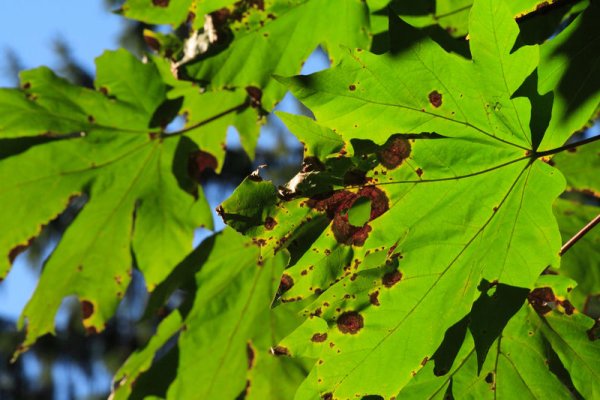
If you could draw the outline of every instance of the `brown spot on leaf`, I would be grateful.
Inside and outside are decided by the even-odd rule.
[[[324,400],[333,400],[333,394],[331,393],[326,393],[321,396],[321,398]]]
[[[385,274],[382,278],[382,282],[385,287],[389,288],[393,286],[399,282],[402,278],[402,275],[400,271],[396,270]]]
[[[538,314],[542,315],[548,313],[553,309],[548,304],[556,301],[555,296],[551,288],[547,287],[542,288],[537,288],[531,291],[528,296],[528,301]]]
[[[421,168],[417,168],[415,171],[418,176],[421,177],[423,174],[423,170]]]
[[[421,366],[425,366],[429,359],[430,358],[426,356],[421,362],[420,364]]]
[[[248,86],[245,88],[250,100],[250,106],[254,108],[261,108],[262,91],[258,87],[252,86]]]
[[[318,342],[316,343],[324,342],[327,338],[327,333],[316,333],[312,336],[311,341],[314,342]]]
[[[278,356],[289,356],[289,351],[286,347],[282,346],[277,346],[273,348],[272,347],[272,351],[273,355]]]
[[[152,4],[155,6],[164,8],[168,7],[169,3],[169,0],[152,0]]]
[[[358,312],[354,311],[345,312],[340,315],[337,320],[337,324],[338,328],[342,333],[347,334],[356,334],[362,329],[364,325],[364,321],[362,316]]]
[[[371,304],[375,306],[379,306],[380,304],[379,299],[378,301],[379,291],[375,291],[369,295],[369,300]]]
[[[90,124],[91,124],[95,123],[95,119],[93,115],[88,115],[87,119]]]
[[[267,217],[265,220],[264,225],[265,229],[270,230],[271,230],[277,225],[277,221],[273,218],[271,217]]]
[[[248,369],[249,369],[253,368],[255,360],[255,351],[253,347],[251,341],[247,342],[247,348],[246,346],[248,365]]]
[[[488,384],[492,384],[494,381],[494,376],[492,372],[491,372],[486,375],[485,380]]]
[[[561,302],[561,306],[562,305],[565,311],[565,314],[570,315],[574,314],[575,308],[568,300],[564,300],[562,301]]]
[[[351,91],[355,91],[356,89],[356,85],[352,84],[350,85],[349,86],[349,90]]]
[[[429,103],[436,108],[440,107],[442,104],[442,94],[440,93],[436,90],[435,90],[428,94]]]
[[[24,84],[23,82],[22,88],[26,90],[30,89],[31,87],[31,83],[29,82],[25,82]]]
[[[201,181],[205,175],[205,171],[210,170],[214,171],[218,166],[218,162],[216,158],[211,154],[202,150],[198,150],[198,151],[191,153],[188,162],[188,171],[190,176],[197,181]]]
[[[279,293],[282,294],[286,292],[292,287],[294,283],[293,279],[290,275],[284,274],[283,274],[281,278],[279,289]]]
[[[411,146],[409,141],[399,135],[392,135],[380,149],[377,154],[380,163],[387,169],[394,169],[401,165],[403,161],[409,157],[411,152]]]
[[[332,230],[337,241],[342,244],[359,246],[363,245],[369,234],[371,228],[367,223],[361,227],[352,226],[349,222],[347,212],[352,206],[356,200],[362,197],[368,198],[371,202],[371,212],[369,220],[370,221],[378,217],[389,209],[389,203],[386,194],[378,188],[374,187],[364,187],[356,193],[343,190],[334,192],[328,196],[315,197],[310,199],[307,203],[309,207],[326,212],[328,218],[332,219]]]
[[[87,319],[91,317],[93,315],[94,311],[94,304],[87,300],[83,300],[82,302],[81,300],[81,306],[83,319]]]

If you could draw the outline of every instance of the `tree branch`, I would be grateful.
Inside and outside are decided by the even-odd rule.
[[[565,243],[560,250],[559,255],[563,255],[578,241],[600,222],[600,213],[595,218],[586,225]]]

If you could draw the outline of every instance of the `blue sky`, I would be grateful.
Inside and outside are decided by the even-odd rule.
[[[104,49],[118,49],[117,37],[123,22],[123,17],[107,12],[103,0],[39,0],[17,1],[1,0],[0,5],[0,68],[4,73],[6,67],[5,51],[11,49],[17,54],[24,67],[31,68],[41,65],[57,66],[58,59],[53,50],[53,42],[59,38],[66,40],[77,60],[92,71],[94,67],[94,58],[101,54]],[[13,82],[0,72],[0,86],[5,87]]]

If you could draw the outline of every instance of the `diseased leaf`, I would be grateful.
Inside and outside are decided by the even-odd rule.
[[[7,231],[0,241],[0,246],[5,255],[0,265],[4,277],[13,258],[42,227],[61,212],[73,196],[83,196],[86,203],[46,264],[37,289],[21,316],[20,324],[29,321],[23,350],[43,334],[54,331],[54,316],[64,296],[75,294],[81,299],[85,326],[91,331],[101,330],[123,296],[130,280],[133,253],[151,291],[190,250],[194,229],[201,224],[211,227],[212,221],[210,211],[198,187],[187,176],[187,154],[193,150],[186,141],[179,138],[161,139],[159,129],[151,127],[155,112],[165,100],[166,90],[153,64],[143,64],[124,51],[106,52],[98,61],[97,91],[74,87],[44,68],[23,73],[23,85],[29,98],[22,108],[24,113],[34,112],[39,118],[23,118],[23,122],[4,126],[0,132],[3,137],[43,134],[47,125],[52,127],[52,133],[60,138],[5,159],[1,165],[3,207],[0,212]],[[20,93],[6,88],[0,97],[10,99]],[[1,113],[5,119],[10,113]]]
[[[290,1],[271,1],[264,9],[252,10],[238,22],[232,22],[232,28],[235,35],[233,42],[221,52],[213,56],[209,54],[185,66],[186,73],[196,80],[209,82],[209,88],[214,90],[226,87],[244,88],[250,86],[259,88],[262,92],[262,106],[269,111],[283,96],[286,90],[271,79],[273,74],[290,75],[299,72],[304,61],[319,45],[323,45],[329,53],[330,57],[337,58],[340,43],[349,46],[368,47],[368,9],[362,0],[294,0]]]
[[[266,357],[264,330],[274,323],[269,308],[274,298],[287,257],[281,252],[274,256],[264,253],[261,248],[229,228],[216,238],[213,250],[196,278],[199,293],[191,310],[184,323],[185,327],[179,338],[179,373],[168,391],[168,398],[234,398],[243,391],[246,385],[246,370],[253,365],[253,354],[246,350],[256,341],[260,344],[260,357]],[[199,387],[196,382],[206,382]]]
[[[347,138],[369,139],[381,143],[392,134],[431,132],[450,137],[487,137],[524,149],[531,145],[529,125],[530,104],[526,98],[513,98],[513,93],[533,70],[537,57],[537,46],[526,46],[513,53],[512,48],[518,32],[516,23],[506,18],[508,12],[502,2],[484,3],[479,6],[477,18],[473,18],[471,45],[474,56],[473,62],[446,52],[430,39],[419,34],[396,19],[391,20],[391,34],[396,47],[385,55],[376,55],[359,50],[349,51],[336,68],[306,77],[297,77],[287,81],[295,95],[313,110],[319,122]],[[488,45],[494,33],[506,39],[491,50]],[[402,41],[408,38],[418,41],[406,49],[402,49]],[[485,68],[492,68],[494,73],[486,73]]]
[[[298,398],[328,397],[346,399],[370,395],[393,396],[411,381],[438,346],[446,329],[466,316],[477,297],[477,289],[483,281],[530,288],[547,265],[557,266],[560,243],[550,205],[564,188],[564,180],[554,169],[531,157],[533,143],[529,123],[531,108],[528,98],[513,95],[537,65],[536,46],[512,50],[519,31],[502,2],[477,1],[471,12],[471,47],[473,62],[446,53],[424,36],[416,46],[379,56],[356,50],[332,70],[287,81],[296,95],[313,109],[318,121],[341,135],[354,152],[326,162],[323,169],[305,177],[315,183],[319,175],[336,175],[337,163],[363,171],[363,181],[334,185],[304,201],[300,199],[262,209],[261,221],[271,217],[294,229],[303,225],[315,210],[323,212],[332,221],[285,273],[292,285],[282,296],[282,300],[316,299],[304,312],[309,318],[302,327],[281,343],[295,356],[319,357],[308,380],[299,389]],[[371,214],[365,226],[352,228],[346,213],[361,196],[371,199]],[[245,232],[269,245],[283,237],[256,222]],[[310,335],[326,333],[330,347],[309,342]],[[479,365],[486,363],[485,350],[496,337],[491,335],[480,353]],[[235,207],[224,207],[228,220],[236,220]],[[505,38],[494,48],[486,45],[497,37]],[[395,362],[395,354],[402,354],[402,363]],[[465,192],[473,196],[473,203],[464,198]],[[287,236],[301,237],[299,230]],[[399,24],[392,28],[410,31]],[[331,264],[323,262],[336,254]]]

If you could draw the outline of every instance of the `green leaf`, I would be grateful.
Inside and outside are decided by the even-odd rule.
[[[519,313],[511,320],[502,333],[502,337],[491,346],[490,353],[479,374],[474,342],[471,335],[467,335],[454,361],[451,369],[443,371],[436,370],[438,359],[429,360],[411,383],[397,395],[399,399],[443,399],[448,392],[456,399],[471,398],[483,399],[510,398],[536,399],[543,398],[571,399],[571,395],[567,389],[552,372],[547,361],[547,351],[541,326],[543,322],[532,316],[528,308],[523,307]]]
[[[194,229],[200,225],[212,226],[211,212],[198,187],[187,176],[187,154],[193,150],[189,143],[179,138],[160,139],[160,132],[151,127],[156,111],[165,101],[166,90],[153,64],[142,64],[123,50],[106,53],[98,59],[97,92],[73,86],[44,69],[22,73],[29,101],[23,104],[23,113],[35,113],[39,118],[25,118],[23,122],[5,127],[1,132],[2,138],[45,133],[44,125],[53,127],[53,133],[62,139],[34,146],[22,153],[6,158],[0,166],[3,206],[0,212],[7,234],[0,239],[0,247],[5,255],[0,263],[0,269],[5,277],[12,260],[40,230],[66,207],[72,197],[81,196],[86,204],[70,226],[45,266],[37,289],[21,316],[20,323],[29,322],[23,350],[46,332],[54,332],[54,316],[64,296],[75,294],[82,301],[84,324],[90,331],[101,330],[124,294],[130,280],[133,250],[138,266],[143,273],[149,290],[153,289],[190,250]],[[7,89],[0,91],[0,98],[11,100],[17,91]],[[3,112],[1,118],[11,117],[9,112]]]
[[[186,114],[185,135],[194,141],[200,149],[209,153],[215,157],[217,162],[216,172],[220,172],[224,162],[226,147],[227,128],[235,125],[240,135],[240,141],[247,154],[253,155],[259,134],[260,126],[264,119],[259,118],[255,109],[249,107],[248,96],[245,90],[230,90],[202,92],[196,85],[172,90],[168,96],[172,98],[183,97],[182,112]]]
[[[256,342],[262,351],[258,357],[266,357],[265,340],[269,341],[271,337],[263,335],[266,329],[275,322],[269,308],[279,284],[279,278],[288,259],[282,251],[274,256],[266,254],[260,248],[231,229],[226,229],[216,238],[214,248],[204,265],[197,275],[197,284],[200,295],[196,297],[194,305],[185,321],[185,327],[179,338],[179,374],[169,389],[168,398],[234,398],[243,391],[246,385],[246,370],[253,367],[252,353],[257,349],[246,350]],[[197,382],[206,382],[198,387]]]
[[[600,198],[600,175],[594,172],[600,170],[600,142],[593,142],[580,147],[571,149],[558,154],[553,157],[550,162],[564,174],[567,180],[568,190],[583,192]]]
[[[572,134],[581,129],[597,114],[600,101],[600,77],[598,73],[598,65],[600,61],[600,34],[596,25],[600,15],[600,5],[593,3],[563,31],[554,38],[541,46],[540,51],[539,81],[538,85],[540,93],[554,92],[554,100],[552,106],[552,114],[547,131],[540,146],[540,150],[546,150],[562,145]]]
[[[330,130],[316,123],[310,118],[303,116],[299,116],[281,112],[277,112],[276,114],[296,136],[300,142],[304,145],[305,158],[312,156],[316,157],[321,160],[323,160],[333,153],[337,152],[342,149],[344,143],[340,136]]]
[[[562,363],[569,372],[574,385],[578,392],[586,399],[597,397],[600,390],[600,366],[598,362],[600,358],[600,348],[592,338],[590,332],[594,324],[594,320],[582,314],[576,313],[568,315],[554,311],[544,316],[545,323],[541,324],[541,330],[545,337],[556,352]]]
[[[314,75],[286,80],[297,97],[313,110],[319,122],[347,138],[369,139],[381,143],[394,133],[411,133],[432,132],[451,137],[487,137],[522,148],[531,147],[531,136],[528,125],[531,106],[526,98],[513,98],[513,94],[535,67],[537,59],[537,46],[525,46],[513,53],[512,47],[519,31],[502,2],[482,2],[473,9],[471,47],[474,58],[473,62],[446,52],[430,39],[419,35],[413,29],[394,19],[390,22],[392,41],[397,47],[387,54],[377,55],[358,50],[349,51],[337,67]],[[403,50],[401,40],[416,40],[418,44]],[[505,39],[494,47],[489,46],[490,40],[495,42],[494,33]]]
[[[347,213],[348,217],[348,221],[352,226],[356,226],[360,227],[369,221],[371,212],[371,205],[372,201],[367,197],[359,197],[352,205],[350,209],[348,209]]]
[[[321,44],[333,59],[340,54],[339,45],[344,44],[348,46],[365,48],[369,46],[368,27],[368,12],[365,2],[358,0],[295,0],[293,1],[275,1],[263,10],[252,10],[238,23],[232,25],[235,36],[233,41],[225,50],[212,56],[208,54],[185,66],[186,73],[195,80],[210,82],[210,89],[229,87],[244,88],[250,86],[259,88],[262,92],[261,105],[269,111],[283,96],[285,89],[270,78],[273,74],[286,75],[298,73],[307,57]]]
[[[149,24],[170,24],[176,27],[186,20],[192,6],[193,0],[127,0],[122,6],[121,11],[125,17],[142,21]]]
[[[155,334],[150,339],[144,348],[137,351],[130,356],[117,372],[114,377],[113,393],[111,397],[115,400],[128,399],[131,394],[134,385],[138,377],[150,368],[153,362],[156,352],[160,350],[182,327],[182,320],[178,311],[173,311],[160,323]]]
[[[482,280],[531,289],[539,275],[548,265],[557,266],[560,239],[551,209],[552,202],[564,189],[564,180],[556,170],[530,156],[533,144],[529,123],[531,108],[528,98],[513,95],[537,65],[536,46],[512,50],[519,31],[508,10],[501,3],[481,0],[472,8],[470,40],[473,62],[449,54],[425,37],[407,49],[393,48],[390,53],[379,56],[354,50],[333,69],[310,76],[287,80],[295,94],[311,108],[318,120],[353,144],[355,152],[346,165],[361,165],[367,173],[363,183],[332,192],[327,189],[308,200],[283,202],[271,217],[280,220],[298,214],[295,224],[290,225],[292,238],[311,210],[324,211],[331,222],[286,272],[294,284],[281,298],[286,301],[309,298],[316,300],[303,311],[310,319],[283,343],[294,356],[319,357],[308,380],[299,389],[300,398],[316,398],[321,396],[346,399],[370,395],[394,396],[422,369],[423,360],[432,357],[447,328],[466,316],[477,297],[477,289]],[[361,196],[371,199],[371,213],[368,223],[358,230],[351,227],[344,212]],[[331,346],[312,343],[307,338],[315,333],[326,333]],[[257,225],[249,233],[258,240],[274,234]],[[392,25],[395,33],[416,34],[401,25]],[[336,173],[332,162],[315,175]],[[486,342],[481,348],[479,364],[484,363]],[[376,146],[363,145],[368,139],[384,145]],[[332,266],[322,260],[335,256]],[[395,354],[402,354],[402,363],[396,362]]]

